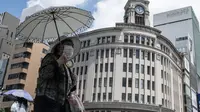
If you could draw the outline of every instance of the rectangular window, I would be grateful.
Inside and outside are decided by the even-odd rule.
[[[162,104],[164,107],[164,99],[162,99]]]
[[[80,75],[83,75],[83,67],[81,67],[81,71]]]
[[[108,43],[112,42],[110,40],[110,36],[108,36],[107,39],[107,43]]]
[[[148,104],[151,104],[151,98],[148,94],[147,99]]]
[[[109,98],[108,98],[110,102],[112,99],[112,93],[109,93]]]
[[[147,60],[150,60],[150,52],[148,52],[148,55]]]
[[[137,77],[135,80],[135,88],[139,88],[139,79]]]
[[[161,70],[161,78],[163,78],[163,70]]]
[[[88,40],[87,43],[87,47],[91,46],[90,45],[90,40]]]
[[[94,92],[93,95],[93,101],[95,101],[96,94]]]
[[[97,73],[98,69],[98,64],[96,64],[95,67],[95,73]]]
[[[116,38],[116,36],[112,36],[112,42],[115,42]]]
[[[141,57],[144,61],[145,57],[145,51],[141,51]]]
[[[156,75],[155,74],[155,69],[156,68],[152,67],[152,76]]]
[[[126,87],[126,78],[123,78],[122,81],[122,87]]]
[[[127,49],[124,49],[124,50],[123,54],[124,52],[123,56],[126,57],[127,57]]]
[[[101,50],[101,58],[104,58],[104,50]]]
[[[144,65],[141,65],[141,73],[144,74],[145,70],[144,72],[145,68],[144,70]]]
[[[127,63],[123,63],[123,72],[126,72],[127,70]]]
[[[142,36],[141,41],[142,44],[145,44],[145,38],[146,37]]]
[[[136,64],[136,73],[139,73],[139,64]]]
[[[155,91],[155,82],[153,80],[152,85],[152,90]]]
[[[164,92],[164,87],[163,83],[161,87],[162,93]]]
[[[139,44],[140,40],[140,35],[136,35],[136,43]]]
[[[113,72],[114,67],[114,63],[110,63],[110,72]]]
[[[84,43],[83,47],[86,47],[86,41],[84,41]]]
[[[144,79],[141,79],[141,89],[144,89],[144,83],[145,85],[144,80]]]
[[[77,75],[79,75],[79,67],[77,67],[76,72]]]
[[[105,63],[105,72],[108,72],[108,63]]]
[[[99,87],[101,87],[102,83],[102,78],[99,78]]]
[[[107,78],[104,78],[104,87],[107,87]]]
[[[128,35],[126,33],[124,36],[124,42],[127,43],[128,43]]]
[[[72,72],[75,73],[75,68],[73,68]]]
[[[132,102],[132,94],[130,93],[128,93],[128,101],[131,102]]]
[[[109,49],[106,49],[106,58],[110,57],[109,56]]]
[[[80,53],[78,56],[78,62],[80,62]]]
[[[132,87],[132,78],[128,78],[128,87]]]
[[[101,93],[98,93],[98,101],[100,101],[101,97]]]
[[[113,78],[111,76],[109,79],[109,87],[112,87],[113,85]]]
[[[136,58],[139,59],[140,57],[140,50],[138,49],[136,49]]]
[[[144,103],[144,95],[141,95],[141,103]]]
[[[105,37],[102,37],[102,43],[105,43]]]
[[[126,93],[122,93],[122,101],[126,101]]]
[[[100,64],[100,71],[102,74],[103,70],[103,64]]]
[[[106,101],[106,93],[103,93],[103,101]]]
[[[86,61],[88,61],[89,57],[89,52],[87,52],[86,55]]]
[[[114,57],[114,49],[111,49],[111,57]]]
[[[131,35],[130,38],[130,43],[134,43],[134,35]]]
[[[135,102],[139,103],[137,102],[139,102],[139,95],[137,94],[135,94]]]
[[[133,49],[129,49],[129,58],[133,58]]]
[[[132,63],[129,63],[129,72],[132,72],[133,67],[132,69]]]
[[[98,59],[99,55],[99,50],[96,50],[96,59]]]
[[[152,96],[152,103],[155,104],[155,96]]]
[[[152,60],[154,63],[155,59],[155,53],[152,53]]]
[[[151,86],[150,80],[148,80],[147,83],[147,89],[150,90],[150,86]]]
[[[82,53],[82,63],[84,61],[85,55],[86,54]]]
[[[150,75],[150,66],[147,66],[147,74]]]
[[[85,76],[87,74],[88,68],[89,67],[85,66]]]
[[[145,44],[149,45],[150,44],[150,40],[151,39],[147,38],[147,43]]]

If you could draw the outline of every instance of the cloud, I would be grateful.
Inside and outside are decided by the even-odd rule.
[[[96,11],[92,13],[95,19],[92,30],[93,29],[94,29],[106,27],[111,27],[115,26],[115,23],[118,22],[123,22],[124,11],[124,7],[128,0],[100,0],[96,5]],[[150,6],[149,4],[150,10],[150,21],[152,25],[153,19],[153,14],[171,10],[188,6],[192,6],[196,14],[198,19],[200,19],[200,8],[198,4],[200,4],[200,0],[149,0],[150,2]]]
[[[27,3],[27,7],[30,7],[36,5],[34,4],[39,4],[46,8],[52,6],[61,6],[65,5],[70,6],[76,6],[84,3],[88,0],[29,0]]]

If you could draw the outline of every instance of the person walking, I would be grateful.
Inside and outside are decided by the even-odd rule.
[[[17,99],[12,105],[10,111],[13,112],[28,112],[28,103],[26,99],[17,97]]]
[[[48,53],[44,58],[41,63],[41,66],[39,70],[39,75],[37,83],[36,92],[36,96],[34,102],[34,112],[70,112],[70,105],[67,99],[71,92],[75,91],[76,90],[77,76],[73,74],[69,67],[65,64],[72,59],[79,53],[81,48],[80,41],[78,38],[74,37],[72,38],[62,37],[60,37],[64,39],[54,45],[51,50],[51,53]]]

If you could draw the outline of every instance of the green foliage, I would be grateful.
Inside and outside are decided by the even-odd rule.
[[[0,108],[0,112],[5,112],[5,109]]]

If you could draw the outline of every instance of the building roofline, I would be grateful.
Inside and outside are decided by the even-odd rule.
[[[104,31],[114,31],[112,30],[116,31],[120,31],[124,28],[112,27],[106,27],[108,28],[103,28],[97,29],[90,31],[89,31],[79,34],[80,38],[82,36],[88,36],[88,34],[91,34],[89,35],[94,34]]]
[[[188,8],[193,9],[192,6],[185,6],[187,7],[178,8],[171,10],[166,11],[154,14],[153,16],[157,16],[158,15],[167,13],[179,10]]]

